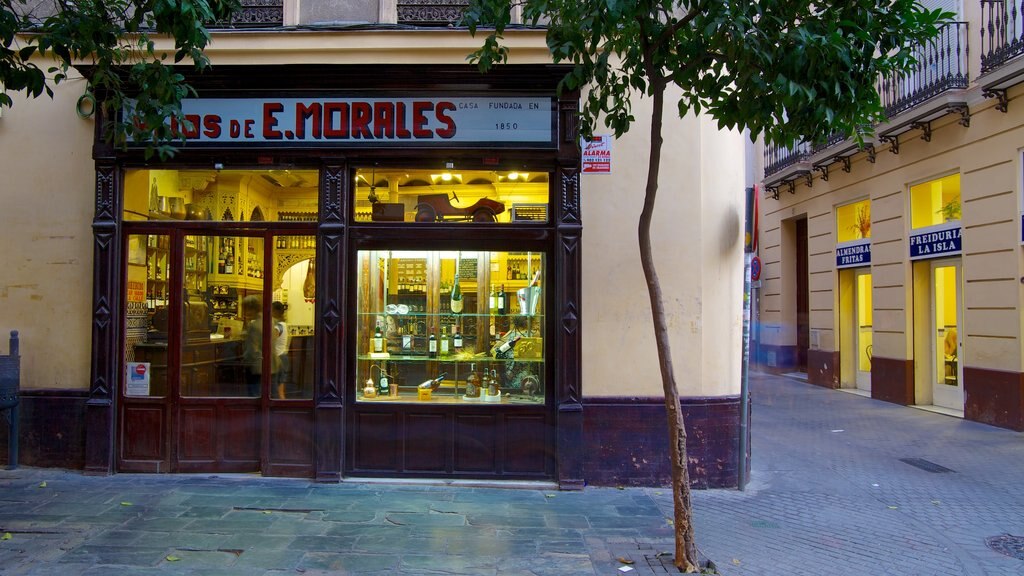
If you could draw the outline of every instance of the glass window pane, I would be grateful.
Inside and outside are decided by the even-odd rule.
[[[836,208],[837,236],[838,243],[862,239],[871,238],[871,224],[870,203],[869,199],[840,206]]]
[[[543,277],[545,269],[545,254],[533,252],[415,251],[369,250],[359,252],[357,347],[357,400],[371,402],[428,402],[458,404],[491,403],[543,403],[545,398]]]
[[[174,170],[131,169],[125,172],[124,217],[125,221],[158,220],[251,221],[313,221],[317,220],[319,172],[315,170]]]
[[[168,395],[168,376],[167,313],[169,302],[169,259],[170,237],[165,235],[129,235],[127,249],[125,315],[126,323],[124,346],[125,373],[124,378],[124,392],[126,396],[161,397]]]
[[[354,186],[355,222],[418,222],[422,223],[455,222],[513,223],[548,222],[549,175],[544,172],[495,171],[443,169],[429,170],[362,168],[356,171]]]
[[[274,274],[271,279],[275,297],[270,308],[273,318],[274,352],[278,359],[278,368],[274,373],[271,397],[278,399],[312,399],[314,384],[314,306],[316,293],[315,276],[315,236],[279,236],[274,239]]]
[[[262,336],[268,314],[263,305],[263,238],[223,236],[185,236],[184,252],[185,299],[182,306],[182,326],[183,336],[180,387],[181,397],[258,397],[262,389],[264,345]]]
[[[960,174],[953,174],[948,176],[916,185],[910,188],[912,228],[920,228],[960,220],[961,216],[960,189]]]

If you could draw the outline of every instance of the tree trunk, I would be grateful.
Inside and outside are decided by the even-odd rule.
[[[653,108],[651,125],[649,165],[644,204],[638,227],[640,255],[650,298],[655,337],[663,386],[669,433],[673,491],[675,540],[674,564],[682,571],[690,573],[699,571],[692,520],[690,491],[687,464],[686,435],[679,396],[674,375],[667,324],[660,284],[655,268],[651,249],[650,228],[657,193],[663,141],[662,132],[665,82],[652,79]]]

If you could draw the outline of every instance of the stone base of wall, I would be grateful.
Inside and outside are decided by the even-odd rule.
[[[19,464],[27,466],[84,469],[85,436],[84,419],[87,392],[70,390],[23,390],[20,397],[19,414],[20,429],[19,438]],[[5,465],[9,463],[8,447],[9,427],[5,418],[0,418],[0,461]]]
[[[808,350],[808,361],[807,374],[809,383],[828,388],[835,389],[840,387],[838,375],[839,352],[820,350]]]
[[[985,369],[965,366],[963,370],[965,399],[964,413],[965,419],[1019,431],[1024,431],[1024,374],[1014,372]]]
[[[666,412],[662,398],[584,398],[584,473],[587,484],[603,486],[664,486],[672,484]],[[681,403],[685,422],[691,486],[698,489],[736,487],[737,483],[740,400],[738,396],[708,398],[682,398]]]
[[[871,382],[871,394],[873,398],[903,405],[910,405],[915,403],[913,360],[883,358],[876,355],[872,359]]]

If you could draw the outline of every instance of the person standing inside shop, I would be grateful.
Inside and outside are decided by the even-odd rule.
[[[244,298],[242,302],[242,310],[245,327],[243,358],[246,374],[247,396],[253,397],[259,396],[262,371],[262,312],[260,302],[258,297],[251,295]]]
[[[289,360],[288,356],[289,340],[288,328],[284,317],[287,306],[281,302],[275,300],[272,304],[272,314],[275,338],[274,339],[274,347],[275,363],[274,380],[277,385],[278,399],[286,399],[286,386],[289,375]]]

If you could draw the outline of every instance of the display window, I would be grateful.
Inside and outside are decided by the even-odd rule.
[[[871,238],[871,221],[870,200],[866,199],[836,207],[837,243]]]
[[[915,229],[961,220],[961,202],[960,175],[957,173],[915,185],[910,188],[911,216],[911,226]]]
[[[134,169],[126,171],[124,179],[124,221],[153,220],[197,220],[226,222],[235,221],[316,221],[317,195],[319,174],[317,170],[283,169],[256,170]]]
[[[545,400],[545,333],[544,296],[546,257],[541,252],[360,250],[358,254],[358,293],[356,339],[356,398],[358,402],[424,402],[454,404],[542,404]]]
[[[548,223],[549,189],[547,172],[458,170],[450,165],[442,169],[426,170],[360,168],[355,172],[355,222],[406,222],[427,223],[476,222],[505,224],[518,223]]]

